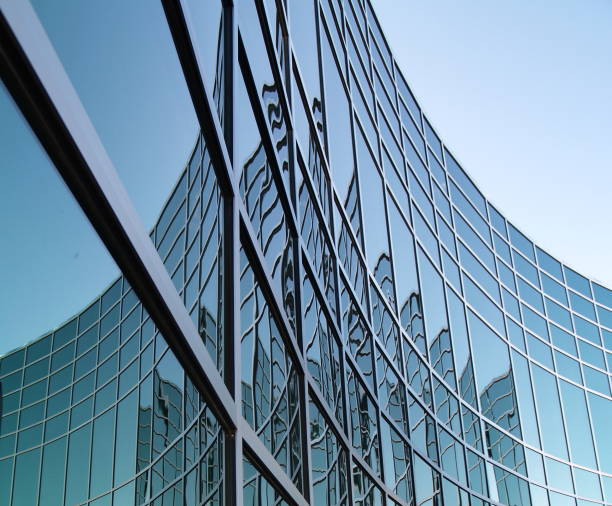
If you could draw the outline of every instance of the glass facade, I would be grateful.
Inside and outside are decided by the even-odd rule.
[[[422,111],[395,60],[369,0],[189,0],[156,2],[0,0],[0,193],[3,242],[0,263],[0,505],[244,505],[577,506],[612,504],[612,291],[574,271],[534,244],[494,208],[458,163]]]

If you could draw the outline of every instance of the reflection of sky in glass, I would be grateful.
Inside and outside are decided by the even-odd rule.
[[[468,317],[474,355],[475,372],[479,389],[479,394],[483,394],[493,381],[499,379],[508,373],[510,366],[507,345],[497,336],[478,318],[470,311]]]
[[[33,5],[59,57],[123,182],[147,230],[153,226],[193,147],[198,129],[196,118],[160,2],[150,2],[146,0],[96,0],[92,2],[69,0],[59,4],[42,0],[34,0]]]
[[[82,2],[73,0],[59,6],[51,2],[33,1],[34,7],[147,230],[153,226],[193,147],[198,129],[196,118],[160,4],[140,1]],[[0,207],[4,240],[12,247],[2,250],[0,273],[3,286],[12,288],[2,290],[0,314],[0,354],[28,342],[56,326],[85,307],[118,274],[116,267],[35,139],[19,116],[7,95],[3,94],[0,105],[2,168],[0,178],[2,197]]]
[[[118,274],[117,268],[22,117],[4,88],[0,88],[0,228],[2,235],[0,256],[0,355],[38,337],[61,323],[82,309],[106,287]]]

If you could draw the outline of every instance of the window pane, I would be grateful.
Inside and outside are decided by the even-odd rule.
[[[16,276],[11,302],[3,305],[0,317],[0,387],[2,394],[0,420],[0,452],[27,451],[16,458],[14,485],[19,491],[12,504],[35,504],[39,494],[41,504],[82,504],[99,495],[101,501],[110,501],[112,487],[134,479],[137,461],[140,471],[150,472],[151,457],[165,453],[156,463],[153,475],[167,481],[179,477],[183,460],[183,427],[206,409],[196,392],[194,404],[188,411],[184,393],[185,374],[91,226],[2,87],[0,91],[0,163],[2,206],[8,206],[2,216],[12,218],[1,222],[15,248],[3,248],[0,261],[1,276]],[[203,446],[198,458],[215,448],[222,435],[214,418],[210,416],[211,442]],[[218,473],[208,476],[212,487],[218,489],[222,483],[221,460],[211,459]],[[146,473],[138,477],[140,496],[154,488]],[[213,340],[214,324],[206,320],[206,330]],[[137,409],[138,391],[132,389],[140,382],[141,409]],[[26,205],[27,212],[14,212]],[[44,255],[38,243],[44,241]],[[215,289],[215,304],[220,299]]]
[[[547,372],[543,369],[535,365],[532,366],[533,380],[541,429],[543,448],[545,451],[562,458],[567,459],[568,457],[565,439],[565,433],[555,376]]]
[[[216,180],[174,46],[162,5],[139,0],[126,5],[119,0],[84,2],[71,0],[52,7],[48,2],[34,1],[34,7],[93,125],[121,178],[146,230],[153,230],[152,239],[173,281],[215,361],[221,370],[219,328],[222,319],[219,310],[222,202]],[[213,34],[201,35],[215,40],[219,32],[219,9],[215,15],[208,11]],[[215,43],[214,55],[203,54],[198,46],[203,65],[215,69],[217,56]],[[189,249],[193,262],[187,266],[185,256]],[[205,78],[217,73],[205,72]],[[217,98],[222,88],[216,86]]]
[[[468,319],[474,355],[475,372],[483,415],[512,433],[520,437],[519,418],[510,359],[507,345],[474,314],[470,310]],[[495,360],[490,359],[495,356]]]

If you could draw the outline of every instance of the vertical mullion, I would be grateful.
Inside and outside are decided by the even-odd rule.
[[[226,217],[227,221],[224,228],[226,253],[226,265],[224,269],[226,276],[224,297],[226,301],[225,313],[227,324],[225,338],[227,346],[226,353],[228,385],[235,402],[235,414],[237,421],[241,416],[242,407],[241,384],[242,373],[241,366],[240,300],[240,235],[239,228],[240,214],[237,201],[240,197],[236,193],[236,186],[232,186],[232,196],[225,199]],[[232,163],[235,163],[235,150],[236,126],[234,105],[235,77],[240,75],[238,60],[238,40],[237,19],[233,5],[226,1],[224,5],[225,39],[225,93],[224,126],[228,152]],[[226,434],[224,473],[225,483],[225,504],[243,505],[243,455],[242,434],[239,423],[234,434]],[[234,177],[232,166],[226,167],[231,182]]]

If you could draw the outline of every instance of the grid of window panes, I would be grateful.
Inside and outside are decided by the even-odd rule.
[[[239,380],[237,413],[261,440],[263,456],[250,453],[226,462],[222,429],[122,277],[70,322],[0,360],[0,506],[27,496],[30,504],[222,504],[228,464],[241,469],[243,504],[390,505],[575,505],[612,504],[612,291],[576,273],[533,244],[487,201],[440,139],[416,101],[394,59],[369,0],[255,0],[194,2],[181,2],[205,87],[214,99],[233,167],[213,167],[207,147],[208,132],[198,133],[185,166],[150,236],[220,374],[226,374],[227,354],[238,348],[240,360],[230,368]],[[224,236],[231,228],[216,174],[224,170],[234,184],[239,233],[233,235],[233,266],[224,259]],[[215,36],[200,31],[207,13],[217,22]],[[269,470],[271,461],[286,477],[296,497]],[[229,306],[239,326],[226,333],[223,325]],[[236,295],[224,292],[228,275]],[[220,49],[233,45],[234,61]],[[38,477],[34,488],[24,473]]]
[[[0,504],[81,504],[93,499],[89,504],[180,504],[200,501],[209,504],[223,505],[223,435],[219,423],[206,405],[126,280],[121,276],[82,312],[50,333],[0,359]],[[222,232],[221,197],[202,136],[198,135],[189,161],[165,206],[151,236],[215,364],[220,368],[222,362],[221,309]]]

